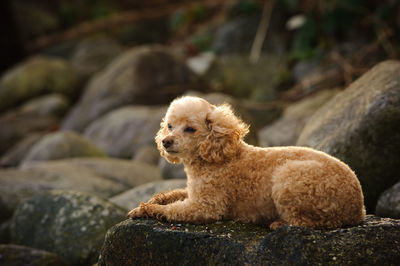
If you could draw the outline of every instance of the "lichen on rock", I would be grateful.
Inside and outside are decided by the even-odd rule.
[[[355,227],[332,230],[316,230],[305,228],[286,226],[280,228],[276,231],[271,231],[267,225],[257,225],[226,221],[203,225],[196,225],[180,223],[163,223],[153,220],[142,219],[132,220],[126,220],[113,227],[108,231],[99,260],[99,265],[187,265],[195,263],[199,265],[333,265],[395,265],[400,258],[400,220],[382,219],[372,216],[367,216],[366,222]]]

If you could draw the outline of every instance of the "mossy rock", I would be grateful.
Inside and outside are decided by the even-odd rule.
[[[119,222],[124,218],[126,211],[113,204],[96,196],[88,194],[70,191],[53,191],[35,196],[20,206],[14,214],[11,224],[11,235],[12,243],[23,245],[45,250],[57,254],[67,265],[90,265],[96,262],[107,229]]]
[[[4,110],[30,98],[46,93],[58,93],[69,96],[73,96],[76,94],[80,84],[80,79],[78,75],[69,63],[63,59],[54,57],[35,56],[20,64],[6,72],[0,79],[0,110]]]
[[[257,102],[263,102],[277,99],[278,95],[278,91],[276,89],[281,81],[280,76],[280,72],[286,68],[286,62],[284,57],[272,54],[263,54],[260,58],[257,64],[251,64],[247,56],[238,55],[219,57],[206,74],[206,78],[208,78],[212,87],[217,90],[222,90],[235,97],[248,99]]]
[[[161,176],[157,167],[143,163],[127,160],[123,160],[108,158],[74,158],[68,159],[32,163],[21,168],[13,169],[0,169],[0,222],[10,217],[15,209],[22,203],[34,196],[49,190],[71,190],[80,191],[97,195],[104,198],[108,198],[114,196],[139,185],[154,181],[161,180]]]
[[[78,134],[74,132],[70,131],[62,131],[58,132],[52,133],[41,138],[38,142],[33,145],[24,158],[23,163],[26,163],[34,161],[42,161],[53,160],[76,157],[106,157],[105,152],[89,140]]]
[[[167,48],[160,46],[143,46],[130,49],[124,52],[112,61],[106,68],[99,72],[90,79],[79,102],[68,115],[63,123],[63,128],[82,132],[90,122],[117,108],[131,104],[167,104],[178,95],[189,89],[201,89],[205,86],[194,73],[189,69],[187,65],[174,55]]]
[[[175,223],[163,223],[153,220],[140,219],[134,220],[126,220],[112,227],[107,233],[99,260],[99,265],[189,265],[193,264],[200,265],[380,265],[396,265],[400,257],[400,221],[367,216],[366,221],[359,226],[332,230],[317,230],[288,226],[282,227],[276,231],[271,231],[267,225],[253,225],[229,221],[203,225],[198,225]]]
[[[28,247],[8,244],[10,245],[0,245],[0,265],[24,266],[28,265],[35,266],[61,266],[65,265],[58,257],[58,256],[53,253]]]
[[[298,140],[297,145],[311,147],[329,153],[347,163],[356,173],[362,186],[365,198],[365,203],[368,212],[373,212],[379,195],[385,190],[398,181],[400,168],[400,61],[385,61],[375,66],[347,88],[338,94],[322,107],[315,112],[313,116],[309,119]]]

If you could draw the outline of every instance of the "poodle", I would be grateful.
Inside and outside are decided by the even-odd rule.
[[[216,106],[198,97],[184,96],[172,102],[161,124],[161,128],[155,138],[160,154],[172,163],[183,163],[187,177],[187,188],[159,193],[147,202],[127,213],[129,218],[150,217],[171,222],[208,223],[220,220],[235,220],[247,223],[266,223],[274,230],[284,225],[300,226],[321,229],[328,229],[361,224],[365,217],[365,210],[363,196],[360,184],[354,172],[343,162],[325,153],[304,147],[282,147],[260,148],[245,143],[243,139],[250,127],[234,115],[231,107],[227,104]]]

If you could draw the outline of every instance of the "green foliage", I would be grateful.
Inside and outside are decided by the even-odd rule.
[[[211,33],[209,32],[201,32],[203,33],[196,34],[190,38],[190,42],[196,46],[199,50],[200,51],[205,51],[209,50],[212,43],[212,39],[213,37]]]
[[[209,13],[207,9],[203,6],[199,5],[191,9],[185,10],[179,10],[172,14],[169,21],[169,25],[171,30],[177,30],[181,28],[189,25],[195,22],[201,21],[206,19],[209,15]]]
[[[297,0],[276,0],[278,7],[289,11],[296,11],[298,9],[299,5],[299,1]]]
[[[361,0],[324,0],[307,4],[297,0],[277,0],[277,5],[287,13],[296,14],[304,14],[306,21],[300,28],[294,31],[291,42],[291,49],[290,54],[292,59],[306,59],[318,57],[322,55],[334,45],[347,39],[351,39],[358,36],[370,41],[376,40],[381,32],[389,28],[396,31],[395,36],[399,36],[399,29],[396,25],[396,15],[400,6],[400,1],[383,1],[371,0],[367,1]]]
[[[234,17],[237,16],[247,16],[261,13],[262,7],[256,1],[248,0],[240,0],[236,2],[236,3],[232,8],[230,11],[230,16]]]
[[[116,12],[116,10],[113,6],[113,2],[109,0],[92,0],[88,1],[81,1],[77,2],[73,1],[66,1],[60,6],[58,11],[61,22],[62,27],[66,28],[74,25],[82,21],[87,20],[92,20],[107,17]]]

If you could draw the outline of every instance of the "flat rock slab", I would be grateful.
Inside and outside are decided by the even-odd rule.
[[[359,226],[326,231],[295,227],[282,227],[276,231],[271,231],[267,225],[261,226],[231,222],[221,222],[205,225],[175,224],[167,224],[145,219],[126,220],[114,226],[108,231],[99,260],[99,265],[186,265],[191,264],[204,265],[320,265],[398,265],[400,258],[400,220],[367,216],[366,221]]]

